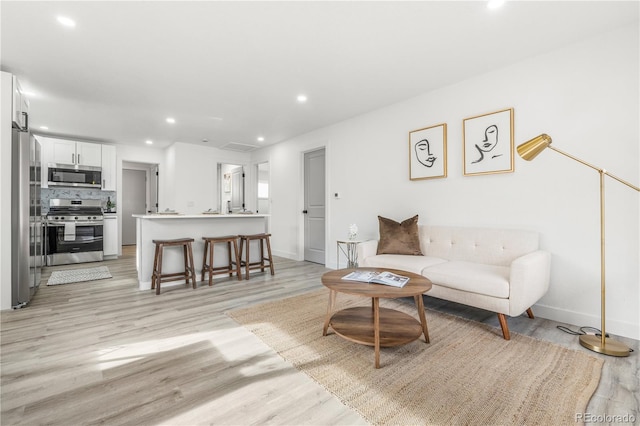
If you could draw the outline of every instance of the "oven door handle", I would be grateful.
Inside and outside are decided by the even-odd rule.
[[[46,225],[50,227],[59,226],[65,226],[65,222],[48,221],[47,220]]]
[[[104,221],[78,221],[74,222],[54,221],[48,221],[46,226],[65,226],[67,222],[68,223],[75,223],[76,227],[81,226],[103,226]]]

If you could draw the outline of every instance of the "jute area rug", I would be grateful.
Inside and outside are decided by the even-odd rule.
[[[107,266],[101,266],[101,267],[56,271],[52,272],[47,283],[47,286],[65,284],[88,281],[112,278],[112,276]]]
[[[283,357],[373,424],[429,425],[576,424],[575,413],[583,413],[599,382],[603,361],[587,354],[511,332],[511,341],[505,341],[499,332],[486,325],[430,310],[426,311],[431,344],[426,344],[423,337],[407,345],[393,348],[381,348],[381,369],[374,369],[374,348],[347,341],[331,331],[323,338],[322,331],[329,291],[325,289],[294,297],[228,312],[229,316],[255,334]],[[415,304],[411,301],[381,300],[381,306],[399,310],[417,318]],[[370,306],[370,300],[338,293],[336,309],[361,305]]]

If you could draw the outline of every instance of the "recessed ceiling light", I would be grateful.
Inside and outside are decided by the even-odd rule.
[[[505,1],[506,0],[489,0],[487,4],[487,7],[490,9],[495,9],[499,8],[504,5]]]
[[[150,145],[154,143],[153,142],[152,140],[146,140],[146,144]]]
[[[262,142],[266,139],[265,138],[261,136],[260,135],[257,139],[257,141]]]
[[[67,17],[63,16],[58,16],[57,19],[58,22],[64,26],[72,28],[76,26],[76,22],[71,19]]]
[[[307,96],[303,94],[301,94],[297,96],[297,101],[300,103],[305,103],[307,100]]]
[[[44,130],[48,130],[49,128],[46,126],[40,126],[40,129]]]
[[[172,124],[176,123],[175,122],[175,119],[171,117],[167,117],[169,118],[166,118],[166,122]]]

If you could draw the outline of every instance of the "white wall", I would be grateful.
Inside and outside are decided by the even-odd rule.
[[[346,237],[349,224],[356,223],[363,237],[377,237],[377,214],[399,220],[419,213],[421,224],[431,224],[531,229],[540,232],[542,247],[553,254],[551,288],[535,309],[540,316],[580,325],[599,326],[600,311],[599,238],[599,189],[597,172],[548,149],[531,163],[516,157],[514,173],[464,177],[462,166],[462,119],[510,107],[515,109],[515,145],[544,132],[552,136],[555,146],[611,172],[635,184],[639,185],[639,32],[637,25],[590,39],[586,41],[339,123],[259,151],[253,157],[254,162],[271,161],[273,249],[280,256],[301,258],[302,152],[327,143],[327,193],[341,192],[340,200],[328,199],[327,265],[336,265],[334,240]],[[637,192],[610,179],[606,183],[607,223],[607,331],[640,339],[639,251],[639,200]],[[408,176],[408,131],[444,122],[448,123],[448,178],[410,182]]]
[[[173,188],[169,193],[167,204],[163,204],[163,208],[170,208],[185,214],[195,214],[200,213],[211,208],[215,210],[218,205],[218,192],[217,163],[227,163],[245,165],[249,163],[249,154],[238,152],[226,151],[211,147],[182,143],[175,143],[167,149],[167,156],[174,164],[165,175],[165,179],[169,179],[168,188]]]

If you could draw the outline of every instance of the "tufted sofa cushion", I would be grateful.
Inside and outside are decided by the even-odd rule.
[[[424,270],[423,274],[435,284],[452,289],[504,299],[508,298],[510,293],[510,286],[509,281],[510,271],[509,267],[475,263],[463,261],[451,261],[430,267]]]
[[[509,266],[513,260],[528,253],[538,250],[539,244],[539,238],[536,232],[517,230],[504,230],[473,228],[434,226],[421,225],[419,229],[421,251],[426,256],[431,256],[454,261],[463,261],[500,266]]]
[[[447,260],[428,256],[413,256],[389,254],[383,254],[370,257],[367,260],[366,266],[369,267],[396,269],[412,272],[418,274],[422,274],[424,269],[447,262]]]

